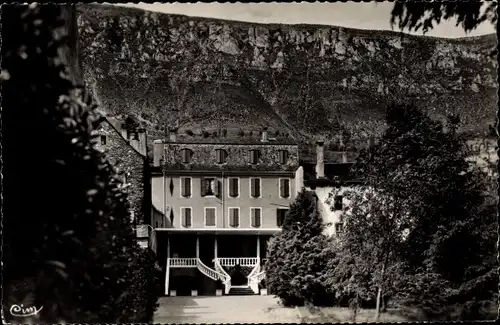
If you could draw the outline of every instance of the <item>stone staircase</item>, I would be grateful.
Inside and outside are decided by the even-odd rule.
[[[254,291],[248,286],[231,286],[228,295],[255,295]]]

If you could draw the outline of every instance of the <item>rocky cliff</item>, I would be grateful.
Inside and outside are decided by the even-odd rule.
[[[387,104],[395,99],[412,100],[436,118],[443,119],[448,113],[458,113],[462,122],[460,130],[474,134],[487,132],[489,124],[494,126],[496,113],[496,68],[489,53],[496,45],[495,35],[454,40],[403,35],[395,32],[354,30],[332,26],[294,25],[266,25],[155,13],[134,9],[100,5],[80,5],[78,21],[86,81],[102,108],[113,115],[134,115],[144,124],[150,137],[162,137],[164,125],[171,125],[178,115],[181,122],[181,133],[195,137],[214,130],[226,129],[233,134],[258,130],[266,125],[273,136],[288,135],[304,142],[320,134],[336,143],[342,134],[342,141],[347,144],[378,135],[384,130],[384,114]]]

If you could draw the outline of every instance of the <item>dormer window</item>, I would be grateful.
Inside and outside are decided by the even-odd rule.
[[[185,163],[190,163],[191,161],[193,152],[189,149],[182,149],[181,152],[182,162]]]
[[[251,150],[250,151],[250,163],[253,164],[258,164],[260,157],[260,151],[255,149]]]
[[[106,139],[107,141],[106,135],[101,135],[100,137],[100,141],[101,145],[106,145]]]
[[[289,152],[286,150],[280,150],[279,153],[279,163],[283,165],[287,163],[289,158]]]
[[[227,156],[227,151],[223,149],[216,149],[216,155],[217,163],[220,164],[224,164],[226,162]]]

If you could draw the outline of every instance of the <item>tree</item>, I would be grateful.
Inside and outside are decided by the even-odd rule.
[[[356,173],[364,179],[366,184],[396,203],[400,211],[394,211],[394,216],[398,216],[399,222],[393,224],[398,233],[403,230],[407,233],[403,241],[393,242],[392,253],[400,258],[400,276],[393,280],[395,293],[406,303],[420,302],[419,307],[437,310],[453,303],[470,301],[471,293],[479,287],[493,287],[495,270],[494,209],[487,206],[486,183],[478,168],[467,161],[470,154],[465,144],[465,139],[457,133],[458,118],[450,117],[445,129],[441,122],[432,120],[413,105],[392,105],[387,112],[387,129],[379,144],[367,150],[362,151],[354,168]],[[354,201],[353,212],[360,204],[371,211],[378,205],[376,197],[367,202]],[[425,306],[425,300],[433,295],[442,305]],[[386,224],[388,215],[377,221],[381,229],[390,230],[390,225]],[[439,284],[439,287],[447,288],[437,297],[429,292]],[[491,299],[492,291],[486,289],[480,299]],[[355,235],[350,227],[346,227],[345,239]],[[371,224],[366,222],[362,226],[370,230]],[[385,203],[380,205],[387,209],[391,206]],[[461,251],[458,258],[455,251]]]
[[[397,1],[394,5],[391,15],[391,26],[397,24],[400,29],[408,28],[411,31],[417,31],[422,29],[425,34],[443,19],[447,20],[452,18],[456,18],[456,26],[460,26],[467,32],[474,30],[480,24],[487,21],[496,26],[497,18],[496,10],[497,2],[470,1],[438,2],[408,1]]]
[[[44,308],[31,320],[36,323],[91,322],[150,322],[157,298],[154,286],[153,260],[143,258],[144,252],[137,245],[130,221],[127,198],[123,185],[104,155],[94,148],[92,131],[100,117],[88,95],[74,84],[82,81],[77,74],[79,63],[71,45],[78,41],[66,38],[68,26],[74,26],[75,15],[70,12],[68,6],[31,4],[2,6],[3,40],[2,49],[3,189],[3,259],[4,293],[3,309],[8,311],[12,304]],[[12,315],[5,314],[11,322],[20,321]]]
[[[388,186],[375,187],[361,186],[344,192],[343,196],[349,201],[349,206],[345,208],[343,215],[345,228],[345,232],[340,235],[339,259],[330,270],[329,283],[334,286],[334,291],[350,296],[356,307],[361,301],[375,301],[376,305],[375,322],[379,319],[382,299],[390,294],[393,282],[399,271],[400,261],[398,252],[400,245],[404,242],[408,223],[405,207],[405,202],[388,190]],[[391,180],[379,178],[379,182],[387,182]],[[335,196],[335,192],[330,195]]]
[[[266,284],[270,292],[278,296],[285,306],[294,306],[306,304],[323,305],[334,303],[330,300],[322,281],[322,277],[329,256],[326,236],[322,234],[323,228],[322,221],[316,209],[316,198],[313,193],[302,190],[298,195],[285,217],[282,232],[271,239],[268,248],[266,266]]]

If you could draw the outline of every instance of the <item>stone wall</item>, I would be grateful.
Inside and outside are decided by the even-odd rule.
[[[96,147],[105,152],[109,162],[118,169],[119,174],[128,185],[127,190],[130,207],[133,212],[137,224],[149,223],[145,216],[147,204],[145,201],[146,191],[146,184],[145,180],[146,167],[145,158],[132,148],[116,129],[113,128],[107,121],[103,121],[96,130],[97,135],[98,134]],[[101,143],[101,135],[106,137],[106,144]]]
[[[290,171],[294,172],[298,167],[299,160],[298,153],[298,146],[294,145],[239,145],[205,144],[195,144],[167,143],[165,146],[164,158],[165,168],[170,169],[209,170],[235,170],[278,171]],[[227,153],[226,163],[222,164],[217,164],[216,149],[224,149]],[[193,153],[190,164],[183,164],[181,150],[183,149],[190,149]],[[260,154],[259,164],[250,164],[250,150],[259,150]],[[279,150],[287,150],[289,154],[288,160],[286,164],[280,164],[279,159]]]

